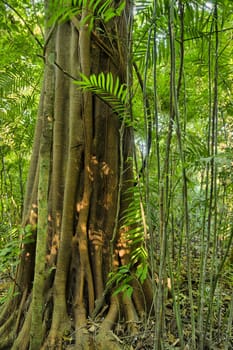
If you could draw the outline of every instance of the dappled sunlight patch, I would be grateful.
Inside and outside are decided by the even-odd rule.
[[[59,246],[59,236],[58,234],[54,234],[52,241],[51,247],[50,250],[50,254],[47,255],[46,260],[50,263],[54,262],[54,260],[56,257],[58,252]]]
[[[90,165],[86,166],[86,170],[88,174],[89,180],[93,182],[94,179],[93,172],[90,166],[88,166]]]
[[[95,230],[89,229],[88,234],[89,239],[94,245],[99,246],[103,246],[104,242],[104,235],[103,231],[99,229],[100,230]]]
[[[85,198],[76,204],[77,212],[78,213],[80,213],[80,211],[85,209],[87,208],[89,204],[85,199]]]
[[[37,204],[32,204],[32,207],[30,213],[29,220],[30,224],[35,225],[37,223],[38,213],[38,208]]]
[[[113,172],[110,167],[106,162],[102,162],[101,167],[101,173],[106,176],[107,176],[111,174],[113,174]]]
[[[105,195],[104,200],[104,207],[107,211],[113,204],[113,197],[112,193],[109,192]]]

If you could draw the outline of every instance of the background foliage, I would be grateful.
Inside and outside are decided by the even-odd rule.
[[[43,40],[42,23],[43,25],[42,8],[42,4],[39,2],[23,1],[1,1],[0,6],[1,15],[0,28],[0,55],[1,59],[0,70],[0,179],[0,239],[1,259],[0,268],[2,273],[6,273],[6,277],[12,274],[7,257],[13,256],[15,260],[18,253],[19,255],[19,245],[18,240],[21,236],[21,231],[18,225],[20,224],[23,207],[23,199],[27,172],[33,138],[35,119],[37,110],[42,72],[42,60],[40,56],[44,53],[42,45]]]

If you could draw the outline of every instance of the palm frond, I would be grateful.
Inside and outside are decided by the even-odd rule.
[[[89,77],[81,73],[80,74],[82,80],[75,81],[75,85],[76,84],[85,91],[89,91],[93,93],[106,102],[117,114],[121,115],[125,113],[125,109],[127,93],[127,89],[125,84],[120,83],[119,77],[114,78],[111,72],[106,74],[102,72],[98,75],[93,74]]]
[[[130,258],[128,263],[121,266],[115,271],[109,274],[108,279],[107,286],[113,286],[115,289],[114,294],[122,293],[126,295],[131,296],[133,292],[132,281],[139,280],[142,284],[148,276],[148,254],[145,239],[145,231],[147,231],[143,218],[144,214],[142,208],[143,204],[141,191],[138,187],[132,186],[127,191],[128,196],[132,199],[130,204],[121,217],[121,224],[120,228],[130,249]]]
[[[10,95],[15,94],[19,91],[25,88],[27,85],[24,79],[23,79],[18,75],[14,73],[15,72],[8,70],[10,71],[0,71],[0,95],[1,97],[5,97]]]
[[[79,25],[83,25],[89,20],[92,25],[95,18],[101,18],[105,22],[107,22],[116,16],[120,16],[122,12],[125,7],[125,1],[120,1],[117,7],[114,3],[114,7],[112,0],[105,0],[104,2],[101,0],[78,0],[74,1],[68,0],[55,0],[51,6],[50,12],[52,15],[50,19],[51,23],[57,22],[64,22],[81,13],[83,8],[86,9],[87,13],[86,17]]]

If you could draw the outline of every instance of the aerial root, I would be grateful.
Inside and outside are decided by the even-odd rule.
[[[18,335],[16,340],[15,340],[11,350],[27,350],[28,348],[29,343],[30,339],[30,328],[31,322],[32,310],[31,303],[30,306],[25,318],[23,325]]]
[[[17,313],[15,312],[11,314],[2,325],[0,328],[0,334],[1,340],[5,333],[6,335],[8,331],[9,333],[9,329],[12,329],[12,331],[15,331],[15,326],[12,326],[15,320],[16,316]]]
[[[15,338],[16,328],[14,324],[13,323],[15,318],[15,314],[17,313],[12,313],[12,314],[8,319],[0,328],[0,338],[1,340],[0,345],[0,349],[5,349],[10,348]],[[9,329],[11,329],[11,331],[9,334]]]

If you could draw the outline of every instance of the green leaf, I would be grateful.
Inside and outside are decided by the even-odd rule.
[[[74,82],[78,85],[83,89],[91,92],[95,94],[104,100],[109,104],[110,104],[114,111],[120,115],[124,113],[125,107],[125,102],[127,94],[127,89],[125,84],[120,84],[119,77],[114,78],[111,72],[105,74],[102,72],[98,75],[93,74],[89,77],[85,76],[81,73],[80,75],[82,79]]]
[[[115,11],[116,15],[119,16],[120,16],[125,7],[126,3],[125,1],[122,1],[119,6]]]

